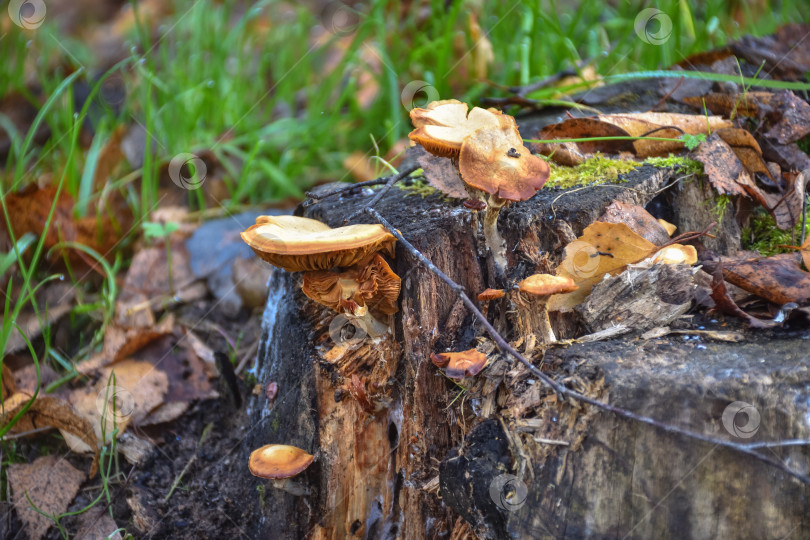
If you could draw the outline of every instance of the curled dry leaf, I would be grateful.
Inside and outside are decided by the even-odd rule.
[[[722,265],[717,265],[712,275],[711,291],[710,295],[715,304],[714,309],[719,312],[727,315],[731,315],[747,321],[752,328],[769,328],[776,325],[770,321],[765,321],[752,316],[742,310],[729,295],[723,276]]]
[[[729,121],[717,116],[713,116],[647,112],[646,113],[608,114],[592,117],[567,119],[560,123],[547,126],[540,133],[539,138],[544,140],[555,139],[595,137],[637,137],[646,136],[660,138],[678,138],[684,134],[694,135],[707,134],[722,128],[734,127]],[[594,141],[575,143],[579,151],[588,154],[599,151],[614,154],[630,150],[640,158],[663,156],[682,150],[685,146],[679,141],[642,140],[631,141]],[[559,151],[564,161],[569,161],[570,151],[565,151],[557,144],[540,144],[537,152],[554,157]]]
[[[29,538],[36,540],[42,538],[54,522],[50,516],[57,516],[64,513],[79,490],[86,477],[84,473],[76,469],[65,459],[55,455],[49,455],[38,458],[32,464],[12,464],[7,468],[8,479],[12,489],[14,506],[21,521],[25,524]],[[33,509],[32,504],[40,511]]]
[[[712,134],[703,142],[697,148],[693,153],[693,158],[703,163],[705,173],[717,193],[749,197],[758,190],[751,175],[727,143],[717,134]]]

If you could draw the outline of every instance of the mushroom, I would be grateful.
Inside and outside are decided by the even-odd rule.
[[[398,312],[397,301],[399,296],[401,280],[379,254],[375,254],[366,262],[342,271],[333,270],[306,272],[303,277],[302,289],[305,295],[319,303],[338,312],[345,312],[360,316],[364,315],[367,309],[387,315]]]
[[[291,272],[303,271],[303,292],[311,299],[339,313],[344,313],[359,325],[371,337],[378,337],[387,332],[387,327],[374,318],[374,314],[389,315],[397,311],[396,303],[400,290],[400,279],[391,269],[379,253],[383,253],[393,257],[396,239],[381,225],[364,224],[333,228],[317,220],[293,216],[259,216],[254,224],[242,233],[243,240],[265,261]]]
[[[393,257],[396,239],[382,225],[376,224],[351,225],[334,229],[317,220],[294,216],[261,216],[256,219],[256,224],[241,233],[242,239],[255,251],[258,256],[273,265],[291,272],[302,271],[326,270],[338,267],[347,267],[355,265],[378,251]]]
[[[268,444],[252,452],[249,459],[249,470],[255,476],[272,480],[273,486],[299,496],[308,494],[306,487],[289,479],[299,474],[311,465],[315,457],[301,449],[294,446],[275,444]]]
[[[461,379],[478,374],[486,364],[487,358],[485,354],[480,352],[475,349],[470,349],[465,351],[431,354],[431,361],[438,367],[445,368],[445,374],[449,377],[455,379]]]
[[[551,295],[567,293],[579,288],[570,278],[545,274],[535,274],[518,283],[517,303],[522,307],[524,312],[518,320],[519,326],[523,326],[522,334],[532,334],[535,328],[538,328],[545,344],[555,343],[556,338],[551,327],[546,304]]]
[[[483,227],[485,240],[492,254],[497,269],[502,274],[506,265],[505,244],[497,229],[497,221],[500,210],[508,201],[521,201],[529,198],[544,185],[549,176],[549,168],[544,160],[534,155],[525,147],[513,117],[506,115],[495,109],[474,108],[467,114],[467,104],[454,100],[432,102],[424,109],[412,109],[411,119],[415,129],[409,135],[410,139],[422,145],[426,150],[435,155],[450,158],[457,169],[472,199],[486,203]]]
[[[549,176],[549,167],[544,160],[532,154],[523,144],[513,119],[510,129],[494,130],[483,128],[477,130],[467,137],[462,145],[459,161],[459,169],[462,178],[472,196],[487,203],[483,226],[486,243],[493,255],[494,262],[499,271],[503,272],[507,263],[505,255],[506,247],[503,239],[497,229],[497,221],[501,208],[510,201],[524,201],[534,196],[535,192],[543,187]]]

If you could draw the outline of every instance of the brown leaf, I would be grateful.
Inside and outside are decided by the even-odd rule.
[[[12,353],[28,348],[24,336],[32,341],[41,335],[44,326],[46,327],[54,323],[70,312],[76,291],[72,284],[57,281],[53,281],[44,285],[36,294],[37,309],[28,303],[20,312],[16,321],[22,331],[22,335],[17,328],[13,328],[5,348],[5,353]]]
[[[717,135],[727,143],[738,158],[751,173],[761,173],[767,176],[773,180],[773,177],[762,157],[762,151],[759,144],[749,132],[743,129],[737,128],[724,128],[716,131]]]
[[[789,144],[799,140],[810,133],[810,105],[790,91],[785,91],[775,95],[772,105],[779,115],[779,119],[764,135],[780,144]]]
[[[745,290],[779,305],[794,302],[801,305],[810,302],[810,273],[803,271],[800,266],[801,258],[799,254],[790,253],[775,255],[771,257],[744,260],[740,261],[722,261],[723,273],[725,280]],[[719,263],[706,261],[704,265],[710,270],[714,270]]]
[[[43,395],[38,395],[30,407],[11,428],[12,433],[22,433],[45,427],[57,428],[64,433],[72,434],[87,445],[90,450],[97,452],[98,447],[93,425],[87,420],[78,414],[69,403],[58,397]],[[30,399],[30,396],[19,393],[13,395],[4,403],[4,407],[0,414],[0,424],[5,425],[11,421]],[[95,474],[95,460],[91,470],[91,477]]]
[[[759,104],[760,102],[759,96],[769,100],[772,94],[765,92],[750,92],[743,94],[711,93],[702,96],[686,97],[682,100],[686,103],[702,111],[704,107],[712,113],[732,117],[737,116],[754,117],[759,116],[760,112]]]
[[[727,47],[736,56],[744,59],[753,66],[761,66],[764,62],[763,71],[775,79],[784,80],[798,80],[805,76],[810,67],[810,45],[806,39],[799,39],[799,36],[806,36],[810,29],[810,25],[802,23],[795,23],[782,26],[773,34],[761,37],[748,35],[737,41],[730,43]]]
[[[661,245],[669,241],[669,235],[661,223],[642,207],[636,205],[623,203],[619,201],[615,201],[607,207],[602,215],[597,221],[609,223],[624,223],[629,226],[632,231],[655,245]]]
[[[778,228],[782,230],[792,230],[801,219],[804,198],[806,194],[806,187],[809,180],[810,182],[810,170],[806,170],[798,174],[786,174],[786,190],[785,194],[781,196],[774,194],[762,192],[766,202],[766,207],[774,218]]]
[[[2,369],[0,373],[0,401],[5,401],[6,397],[9,397],[15,394],[17,390],[14,374],[4,361],[2,364]]]
[[[416,159],[420,167],[424,170],[424,174],[429,184],[449,197],[460,199],[466,199],[469,195],[462,181],[457,168],[453,166],[452,161],[448,158],[434,156],[423,149],[419,147],[420,156]]]
[[[53,523],[52,519],[33,509],[31,505],[48,515],[59,515],[65,512],[85,479],[85,474],[71,466],[66,460],[55,455],[49,455],[36,459],[32,464],[11,464],[7,470],[8,478],[12,489],[14,505],[18,515],[27,528],[29,538],[36,540],[43,537]]]
[[[751,175],[729,146],[718,134],[714,133],[701,143],[693,153],[692,157],[704,164],[704,171],[712,185],[718,193],[749,197],[749,191],[759,192]]]
[[[714,309],[721,313],[737,317],[747,321],[751,327],[758,328],[767,328],[775,326],[775,323],[761,320],[750,315],[737,306],[737,305],[728,293],[723,276],[722,265],[718,265],[713,273],[713,277],[711,285],[711,297],[715,304]]]

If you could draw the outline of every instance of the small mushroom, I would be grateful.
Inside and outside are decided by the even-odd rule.
[[[299,474],[311,465],[315,457],[301,449],[294,446],[275,444],[268,444],[252,452],[249,459],[249,470],[255,476],[272,480],[274,487],[287,491],[295,495],[307,495],[307,488],[289,479]]]
[[[535,326],[532,322],[536,321],[545,345],[555,342],[556,338],[551,327],[546,304],[551,295],[567,293],[579,288],[570,278],[545,274],[535,274],[525,279],[518,284],[518,298],[517,303],[523,307],[524,313],[520,314],[527,329]]]
[[[455,379],[460,379],[473,376],[477,374],[485,367],[487,360],[486,355],[474,349],[463,351],[431,354],[431,361],[438,367],[445,368],[445,374],[449,377]]]
[[[477,298],[481,302],[494,300],[502,298],[505,296],[505,290],[501,289],[496,289],[488,288],[478,295]]]
[[[509,117],[495,109],[483,109],[475,107],[468,114],[468,104],[455,100],[443,100],[429,103],[424,109],[416,108],[411,110],[410,117],[415,129],[408,135],[411,140],[420,144],[431,154],[442,157],[458,158],[464,140],[477,129],[481,128],[498,129],[502,124],[507,125]]]
[[[676,244],[661,248],[653,257],[653,263],[674,264],[685,264],[692,265],[698,262],[696,247]]]

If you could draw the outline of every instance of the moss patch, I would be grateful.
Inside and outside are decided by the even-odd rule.
[[[634,170],[642,165],[640,162],[617,160],[605,157],[598,153],[580,165],[573,167],[560,166],[552,162],[549,163],[550,169],[550,177],[547,183],[548,186],[558,186],[562,188],[568,188],[586,185],[594,185],[618,181],[619,174],[625,174]]]
[[[703,163],[685,156],[675,156],[671,155],[668,157],[655,157],[647,158],[644,163],[660,168],[669,168],[671,167],[679,169],[679,171],[685,174],[703,174],[704,170]]]
[[[780,253],[795,252],[789,248],[779,247],[786,245],[799,245],[801,237],[801,219],[793,230],[782,231],[777,227],[773,218],[763,208],[758,208],[750,219],[749,226],[743,229],[741,236],[743,249],[760,252],[764,256],[769,256]],[[810,207],[807,212],[808,224],[807,231],[810,235]]]

